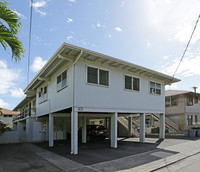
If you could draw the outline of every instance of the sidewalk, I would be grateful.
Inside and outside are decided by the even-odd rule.
[[[142,153],[134,154],[127,156],[123,156],[120,158],[116,158],[111,160],[107,159],[104,161],[97,163],[93,163],[85,164],[81,162],[81,158],[89,159],[91,152],[86,154],[81,154],[85,156],[78,155],[74,155],[62,156],[44,149],[32,144],[25,143],[24,145],[25,147],[51,163],[64,171],[78,171],[82,172],[87,171],[91,172],[96,171],[133,171],[138,172],[155,171],[156,169],[160,169],[166,166],[174,163],[188,157],[196,154],[200,152],[200,140],[193,140],[171,139],[165,139],[162,143],[157,143],[157,138],[148,138],[147,141],[148,143],[143,144],[145,150],[145,146],[152,145],[150,144],[157,146],[151,150],[146,150]],[[117,149],[106,149],[105,151],[115,152],[114,153],[116,157],[118,152],[119,153],[123,154],[124,152],[124,147]],[[102,154],[97,154],[97,159],[106,157],[103,151]],[[126,141],[133,142],[134,138],[131,138]],[[95,152],[95,149],[91,150]],[[127,149],[126,152],[131,149]],[[66,157],[72,158],[70,159]],[[87,151],[88,153],[88,148]]]
[[[177,145],[170,146],[162,149],[166,150],[175,151],[179,152],[179,153],[153,162],[149,163],[133,168],[126,170],[122,170],[120,171],[127,172],[129,171],[134,172],[147,172],[159,170],[163,171],[161,169],[167,166],[175,163],[179,161],[183,160],[187,158],[198,154],[199,152],[200,154],[200,140],[195,140],[197,141],[187,141],[186,143],[182,143]]]

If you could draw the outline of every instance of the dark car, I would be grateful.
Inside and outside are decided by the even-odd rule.
[[[102,125],[87,125],[87,141],[90,141],[100,139],[105,139],[108,135],[107,129]],[[80,137],[82,137],[81,132],[82,134],[82,127],[79,131]]]

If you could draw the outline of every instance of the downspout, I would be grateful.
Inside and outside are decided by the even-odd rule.
[[[73,61],[72,68],[73,72],[72,73],[72,84],[73,82],[72,91],[73,95],[72,96],[72,110],[74,110],[74,106],[75,102],[74,99],[75,101],[74,97],[75,97],[74,91],[75,81],[75,65],[78,60],[79,60],[83,53],[83,50],[81,50],[80,54],[79,54],[74,62]]]
[[[75,98],[74,85],[75,87],[75,65],[78,60],[79,60],[83,53],[83,50],[81,50],[80,54],[79,54],[74,62],[73,61],[72,68],[72,95],[73,93],[72,98],[72,106],[71,121],[71,137],[72,135],[71,140],[71,154],[74,154],[74,118],[73,120],[74,116],[74,112]]]

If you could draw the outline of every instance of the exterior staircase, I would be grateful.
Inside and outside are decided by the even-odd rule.
[[[129,130],[128,118],[124,117],[118,117],[118,122],[124,127],[128,130]],[[132,120],[132,124],[133,134],[137,137],[139,137],[139,132],[138,134],[137,128],[139,127],[139,123],[138,125],[135,121]]]
[[[166,116],[165,118],[165,124],[170,130],[174,132],[178,132],[179,130],[178,125],[174,122],[168,118]],[[152,117],[157,120],[160,121],[160,115],[156,114],[151,114]]]
[[[174,122],[168,118],[166,116],[165,119],[165,125],[173,132],[178,132],[179,130],[178,125]],[[126,117],[118,117],[118,122],[124,127],[128,130],[129,129],[128,118]],[[133,131],[136,137],[140,136],[139,135],[138,131],[137,130],[138,126],[139,127],[141,126],[133,120],[132,121],[132,125]],[[160,120],[160,115],[156,114],[151,114],[151,116],[159,122]]]

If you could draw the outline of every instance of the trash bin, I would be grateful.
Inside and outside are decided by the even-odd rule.
[[[196,129],[196,136],[199,137],[200,137],[200,129]]]
[[[190,129],[189,132],[189,137],[192,138],[196,137],[196,129]]]
[[[189,130],[185,130],[185,136],[188,137],[189,137]]]

